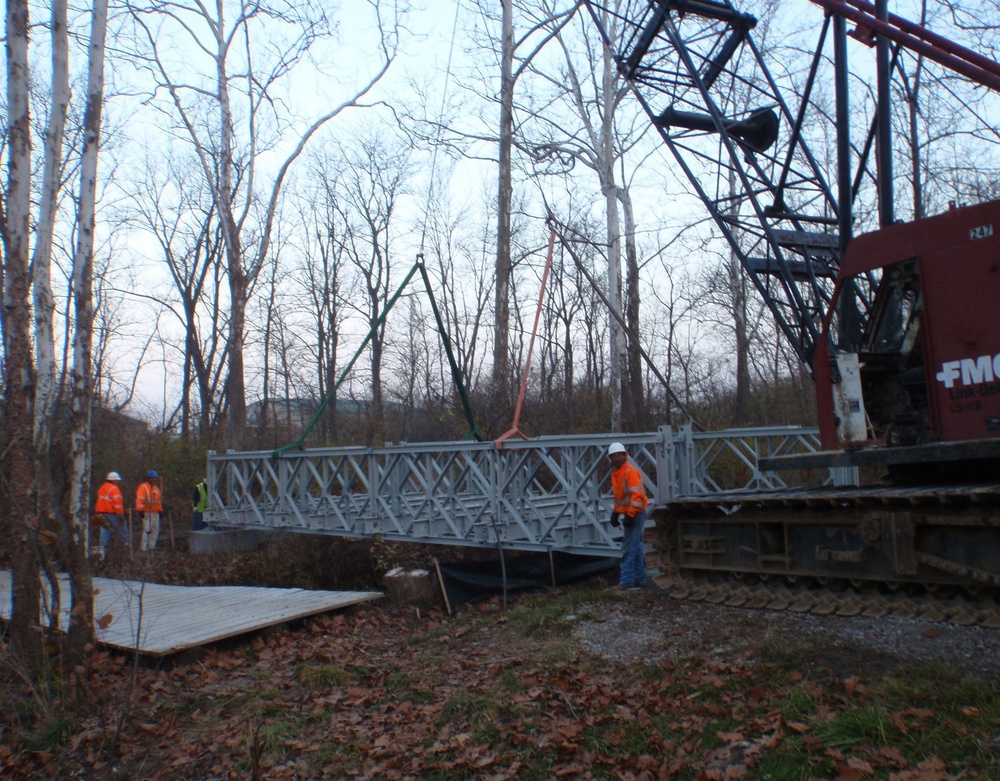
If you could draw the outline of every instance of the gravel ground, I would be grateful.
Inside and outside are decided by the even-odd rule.
[[[642,658],[654,664],[668,658],[695,654],[725,656],[762,641],[775,645],[801,649],[809,666],[824,666],[839,678],[866,672],[886,672],[901,664],[944,663],[964,669],[970,675],[983,681],[1000,682],[1000,630],[894,618],[830,617],[799,613],[733,608],[708,603],[675,600],[652,588],[643,592],[624,595],[620,604],[602,610],[601,618],[582,620],[573,631],[592,653],[610,659]]]

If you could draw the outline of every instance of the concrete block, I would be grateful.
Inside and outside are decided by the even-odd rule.
[[[436,599],[438,592],[437,584],[429,571],[421,569],[408,570],[400,567],[387,572],[383,579],[383,585],[388,596],[395,603],[400,603]]]

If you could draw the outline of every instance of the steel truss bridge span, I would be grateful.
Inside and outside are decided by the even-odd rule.
[[[622,531],[609,525],[611,502],[606,449],[613,440],[625,443],[633,463],[642,471],[653,508],[662,508],[673,499],[718,495],[721,502],[728,491],[773,490],[790,487],[777,473],[760,471],[756,465],[760,457],[812,452],[818,448],[817,429],[788,427],[705,432],[663,427],[652,433],[547,437],[502,443],[465,441],[390,445],[378,448],[319,448],[277,453],[273,451],[208,453],[209,506],[204,519],[214,529],[276,530],[349,537],[529,551],[550,550],[604,556],[620,552]]]

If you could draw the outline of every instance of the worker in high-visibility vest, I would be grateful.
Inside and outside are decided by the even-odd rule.
[[[204,511],[208,508],[209,504],[207,482],[207,478],[196,484],[192,497],[192,530],[197,531],[205,528],[203,516]]]
[[[95,520],[100,528],[100,544],[94,547],[94,554],[104,557],[105,548],[111,541],[112,531],[124,541],[128,543],[128,534],[124,522],[124,503],[118,483],[122,482],[119,473],[113,471],[107,474],[106,480],[98,490],[95,505]]]
[[[646,571],[643,547],[643,529],[646,519],[649,500],[644,487],[643,474],[629,462],[626,449],[621,443],[615,442],[609,446],[608,457],[612,467],[611,480],[614,503],[610,518],[611,525],[624,527],[624,532],[618,589],[625,590],[644,587],[646,578]]]
[[[137,513],[141,515],[143,522],[143,532],[141,542],[141,550],[155,550],[159,534],[160,522],[160,515],[162,511],[162,495],[159,474],[154,470],[150,470],[147,474],[147,480],[137,487],[135,508]]]

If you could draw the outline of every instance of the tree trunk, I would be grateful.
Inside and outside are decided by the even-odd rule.
[[[370,289],[371,311],[372,316],[369,321],[372,332],[372,339],[370,345],[370,360],[372,387],[372,405],[369,423],[368,441],[371,446],[380,446],[384,444],[385,436],[384,403],[382,381],[382,373],[384,334],[384,325],[376,327],[377,320],[381,315],[379,294],[377,290]]]
[[[246,401],[244,367],[244,332],[246,321],[247,281],[243,270],[240,252],[227,245],[228,267],[228,277],[230,292],[230,315],[227,345],[228,370],[225,385],[225,390],[229,416],[228,423],[231,445],[238,446],[242,440],[246,427]],[[238,248],[239,242],[238,237],[233,240]]]
[[[924,59],[923,55],[918,55],[916,68],[912,80],[912,84],[907,91],[906,95],[909,118],[909,138],[911,149],[911,182],[913,197],[913,220],[919,220],[925,216],[924,211],[922,185],[922,170],[921,147],[919,135],[919,123],[920,117],[919,96],[923,73]],[[926,16],[926,2],[922,3],[921,24],[923,24]]]
[[[55,0],[52,9],[51,33],[52,57],[52,97],[48,125],[45,132],[43,156],[43,178],[32,263],[32,287],[35,324],[36,374],[34,437],[39,474],[43,484],[39,485],[39,504],[44,518],[51,513],[51,427],[56,398],[56,368],[54,338],[54,299],[51,282],[52,247],[62,173],[62,157],[64,133],[70,95],[69,76],[69,44],[66,0]]]
[[[610,339],[609,358],[609,388],[611,399],[611,432],[619,432],[623,430],[622,391],[626,375],[625,352],[625,334],[620,324],[622,315],[622,289],[620,259],[620,237],[618,233],[618,219],[615,199],[613,194],[606,197],[607,210],[606,219],[608,234],[608,290],[612,316],[609,323]]]
[[[614,110],[617,76],[616,67],[609,53],[605,51],[602,61],[602,100],[604,108],[597,149],[600,168],[598,172],[602,193],[605,199],[608,254],[608,296],[611,307],[611,316],[609,324],[610,345],[609,386],[611,401],[611,430],[616,433],[623,430],[623,419],[622,398],[627,375],[625,333],[622,327],[621,224],[618,208],[618,196],[614,172],[615,151]]]
[[[57,396],[54,315],[55,304],[51,281],[52,246],[62,175],[63,138],[70,95],[69,76],[69,39],[66,0],[55,0],[52,7],[50,37],[52,52],[52,97],[48,123],[44,136],[42,186],[39,202],[39,213],[32,259],[31,289],[33,300],[35,363],[36,382],[35,386],[33,435],[35,475],[33,506],[41,529],[53,534],[63,549],[66,541],[55,505],[52,462],[52,431]],[[58,627],[61,598],[56,570],[56,556],[44,555],[44,561],[52,593],[48,605],[50,626]]]
[[[225,249],[227,260],[227,273],[230,295],[230,317],[226,349],[228,364],[225,386],[230,442],[234,446],[240,443],[245,432],[247,419],[244,367],[244,331],[246,324],[246,306],[248,294],[248,282],[243,268],[240,236],[233,221],[231,199],[227,205],[229,211],[224,222]]]
[[[29,273],[31,143],[28,49],[29,12],[27,0],[8,0],[6,17],[7,53],[8,174],[6,208],[4,290],[5,330],[3,334],[6,370],[6,382],[4,412],[10,444],[6,454],[8,487],[4,517],[11,525],[9,533],[12,568],[12,609],[10,639],[15,649],[28,664],[40,659],[41,645],[37,631],[40,607],[40,589],[36,549],[37,527],[31,508],[33,479],[33,402],[34,376],[30,334]]]
[[[739,426],[749,424],[750,381],[749,364],[750,341],[745,283],[741,265],[735,251],[731,251],[728,267],[728,273],[735,340],[736,360],[736,387],[733,416],[733,424]]]
[[[513,57],[514,49],[512,0],[502,0],[502,51],[498,164],[497,243],[495,303],[493,382],[501,405],[506,404],[508,394],[509,372],[509,307],[511,276],[512,141],[513,131]]]
[[[624,416],[625,430],[632,431],[642,431],[645,427],[645,416],[643,372],[640,337],[640,304],[638,255],[635,240],[635,226],[631,198],[627,188],[622,187],[617,189],[624,217],[624,237],[626,268],[625,295],[625,322],[628,336],[627,343],[626,366],[627,410]]]
[[[727,265],[728,301],[733,321],[736,355],[736,389],[732,422],[736,425],[744,425],[747,421],[750,393],[749,356],[750,342],[745,279],[739,259],[735,250],[731,249]],[[730,192],[733,196],[731,211],[735,217],[740,207],[739,199],[736,198],[736,185],[735,172],[731,171],[729,181]],[[734,229],[733,233],[735,240],[740,241],[739,232]]]
[[[103,74],[108,0],[95,0],[94,4],[89,52],[88,94],[84,118],[84,145],[81,163],[81,182],[72,281],[76,311],[76,323],[73,342],[72,453],[72,474],[67,561],[71,587],[72,607],[69,628],[69,647],[74,661],[82,659],[86,646],[94,640],[93,607],[93,585],[87,557],[87,530],[89,523],[91,468],[90,446],[92,389],[91,358],[93,331],[92,283],[97,171],[103,101]]]
[[[234,181],[234,129],[226,57],[226,42],[222,36],[224,25],[223,4],[218,3],[216,75],[220,134],[219,153],[219,176],[217,202],[225,249],[230,296],[230,317],[227,344],[228,371],[225,385],[230,441],[231,445],[238,445],[246,433],[246,401],[244,367],[244,336],[248,283],[244,270],[242,241],[236,215]]]

